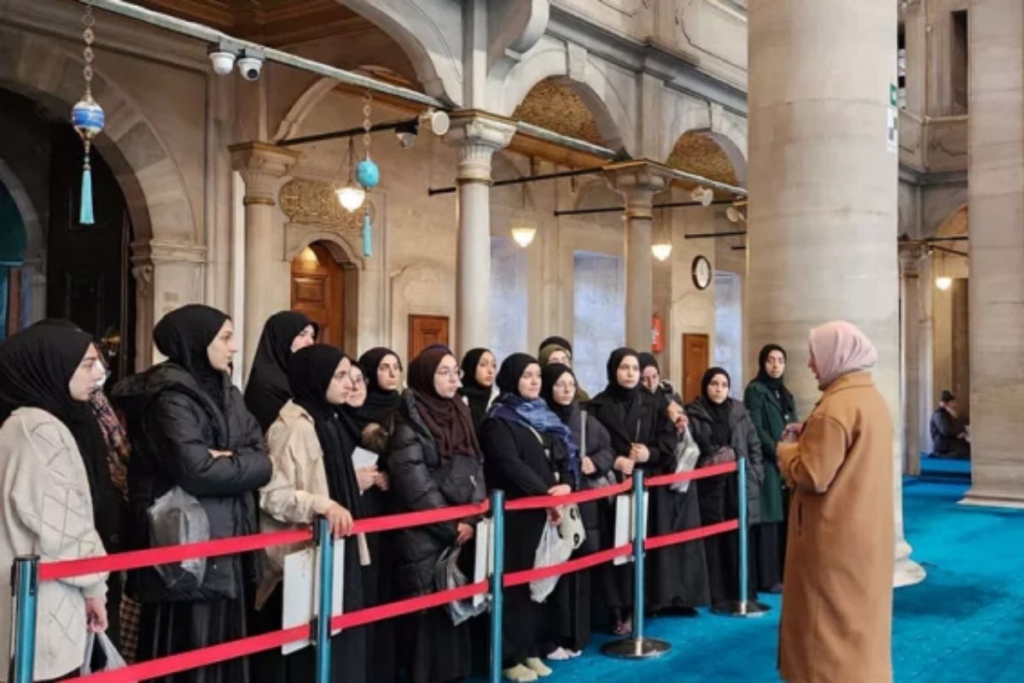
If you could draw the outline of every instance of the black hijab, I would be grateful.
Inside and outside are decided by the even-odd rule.
[[[786,352],[782,347],[776,344],[768,344],[763,347],[759,354],[759,370],[756,380],[771,390],[779,401],[785,414],[791,416],[795,415],[795,399],[784,383],[784,376],[779,378],[772,378],[765,369],[768,357],[774,350],[780,352],[785,360],[788,360]]]
[[[538,360],[526,353],[513,353],[504,360],[496,377],[496,383],[502,394],[512,395],[522,398],[519,389],[519,382],[527,367],[532,364],[539,364]]]
[[[291,397],[287,373],[288,364],[295,338],[308,326],[313,326],[315,334],[319,328],[302,313],[290,311],[282,311],[271,316],[267,321],[262,332],[245,392],[246,406],[260,424],[262,430],[266,432],[276,419],[282,407]]]
[[[487,348],[474,348],[467,353],[462,360],[461,367],[463,373],[462,386],[459,393],[466,398],[472,417],[474,425],[479,426],[485,416],[494,387],[486,387],[480,384],[476,378],[477,368],[481,359],[485,353],[493,353]]]
[[[554,400],[553,393],[555,384],[561,379],[563,375],[568,374],[575,380],[575,375],[570,367],[557,363],[546,366],[542,372],[542,385],[541,396],[547,403],[552,412],[556,414],[566,425],[572,413],[576,402],[575,398],[569,405],[561,405]]]
[[[619,385],[617,377],[617,371],[623,360],[630,356],[636,357],[639,363],[640,354],[632,348],[622,347],[612,352],[606,366],[606,374],[608,383],[606,387],[605,392],[612,396],[616,401],[626,403],[631,401],[640,393],[641,385],[639,381],[636,386],[630,389]]]
[[[94,509],[96,527],[109,551],[117,550],[112,545],[120,531],[120,495],[112,484],[107,457],[107,445],[98,421],[86,402],[75,401],[70,394],[69,384],[93,341],[91,337],[69,321],[49,319],[13,335],[0,346],[0,424],[6,420],[14,410],[24,407],[38,408],[51,414],[68,428],[76,442],[87,476]]]
[[[330,497],[350,511],[354,517],[361,517],[361,499],[358,481],[351,455],[358,444],[351,430],[343,421],[338,407],[327,402],[326,394],[338,366],[345,357],[344,352],[332,345],[316,344],[299,350],[292,355],[288,364],[288,378],[293,402],[308,412],[313,419],[319,443],[321,447]]]
[[[402,393],[398,390],[386,390],[381,387],[378,381],[378,368],[386,356],[391,355],[398,359],[399,367],[403,367],[401,359],[394,351],[384,347],[376,347],[362,354],[359,359],[359,364],[364,371],[367,382],[367,397],[365,403],[357,412],[357,422],[359,427],[363,428],[368,424],[374,423],[385,426],[400,403]]]
[[[181,367],[193,377],[221,410],[225,410],[225,385],[227,381],[227,373],[214,369],[210,363],[207,349],[230,316],[214,308],[199,304],[190,304],[168,313],[155,327],[153,337],[157,349],[173,363]]]
[[[445,358],[453,354],[445,347],[432,347],[424,350],[410,365],[408,376],[409,389],[412,393],[419,416],[437,443],[439,455],[445,460],[453,456],[467,456],[480,457],[481,451],[477,440],[475,424],[469,409],[458,397],[446,398],[437,393],[434,380],[437,369]]]
[[[713,447],[725,447],[731,444],[732,431],[730,421],[730,417],[732,410],[732,399],[728,397],[721,403],[715,403],[711,398],[708,391],[709,386],[714,377],[720,375],[725,376],[731,387],[731,379],[727,371],[719,367],[712,367],[706,371],[702,379],[702,396],[707,410],[711,418],[711,443]]]

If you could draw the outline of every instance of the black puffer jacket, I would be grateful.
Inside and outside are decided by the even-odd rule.
[[[228,538],[257,532],[255,491],[270,481],[271,467],[259,425],[246,408],[241,394],[224,375],[225,408],[221,410],[186,370],[167,361],[117,384],[110,397],[125,414],[133,452],[128,471],[131,544],[136,548],[150,548],[146,513],[156,499],[176,485],[199,500],[209,519],[211,539]],[[239,597],[243,576],[243,563],[237,555],[207,559],[204,582],[197,591],[169,590],[153,569],[133,571],[128,585],[137,599],[149,602],[178,600],[191,601]],[[231,456],[213,458],[209,450],[231,451]],[[250,579],[254,579],[254,568],[247,566]]]
[[[390,480],[390,495],[393,513],[402,513],[423,511],[482,502],[486,497],[482,461],[477,458],[461,455],[443,459],[434,438],[419,416],[411,392],[406,392],[398,409],[393,432],[390,439],[385,464]],[[396,590],[400,599],[435,592],[435,569],[442,553],[454,544],[458,535],[456,521],[397,530],[393,538],[395,559],[394,573]]]
[[[746,477],[748,525],[760,524],[760,491],[764,476],[762,448],[755,427],[743,403],[734,399],[729,399],[731,407],[729,418],[732,448],[738,458],[745,458],[747,462]],[[705,479],[700,482],[698,490],[701,506],[702,524],[707,524],[734,519],[737,513],[737,497],[736,476],[734,473]],[[700,449],[700,457],[696,466],[703,467],[714,452],[711,440],[712,419],[704,398],[700,398],[686,407],[691,432]]]

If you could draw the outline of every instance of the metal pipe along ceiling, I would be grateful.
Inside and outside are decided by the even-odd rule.
[[[237,51],[245,49],[261,54],[263,59],[324,76],[352,86],[386,94],[429,107],[449,111],[453,108],[447,103],[411,89],[390,84],[367,76],[234,37],[210,27],[142,7],[123,0],[90,0],[94,7],[208,43]],[[565,135],[522,121],[515,124],[519,132],[570,149],[590,154],[610,161],[628,158],[625,154],[587,141]],[[674,169],[666,169],[676,178],[743,196],[747,194],[745,189],[705,178],[701,176]],[[78,0],[82,5],[87,0]]]

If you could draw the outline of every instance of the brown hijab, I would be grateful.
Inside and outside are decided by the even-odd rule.
[[[458,394],[452,398],[443,398],[435,391],[434,376],[443,359],[453,355],[447,349],[440,347],[430,347],[422,352],[410,365],[408,373],[408,384],[418,415],[437,442],[440,455],[444,460],[456,455],[480,457],[480,450],[470,411]]]

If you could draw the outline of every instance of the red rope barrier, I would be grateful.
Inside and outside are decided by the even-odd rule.
[[[646,539],[644,545],[645,549],[652,550],[672,545],[679,544],[737,530],[739,526],[737,519],[700,527],[695,529],[663,535]]]
[[[485,514],[490,511],[490,504],[488,500],[476,505],[468,505],[416,512],[362,519],[356,521],[354,526],[353,533],[371,533],[416,527],[465,519]]]
[[[213,557],[261,550],[274,546],[305,542],[312,539],[312,529],[296,530],[265,534],[258,534],[173,546],[169,546],[115,554],[100,557],[45,563],[39,563],[39,581],[50,581],[96,573],[124,571],[193,559]]]
[[[311,627],[307,624],[271,633],[254,636],[132,665],[121,669],[97,673],[71,680],[92,683],[128,683],[165,676],[207,666],[277,648],[287,643],[311,639]]]
[[[632,545],[625,545],[601,551],[570,561],[537,569],[525,570],[508,574],[504,577],[503,586],[509,588],[552,577],[580,571],[609,562],[617,558],[630,555],[632,551]]]
[[[561,496],[538,496],[523,498],[507,502],[505,506],[505,511],[517,511],[552,508],[558,506],[573,504],[579,504],[623,494],[631,491],[632,483],[628,480],[618,484]]]
[[[738,465],[734,462],[692,470],[684,473],[661,475],[649,478],[645,481],[646,487],[658,487],[686,481],[690,481],[712,477],[734,472],[738,471]]]
[[[478,583],[421,596],[406,599],[333,617],[331,621],[331,629],[337,629],[352,628],[437,607],[456,601],[487,593],[489,589],[489,581],[485,580]]]

